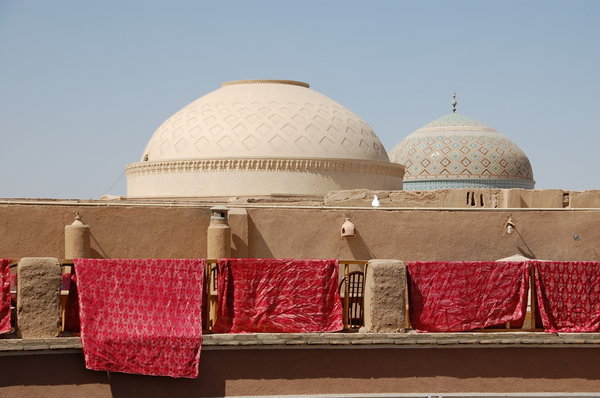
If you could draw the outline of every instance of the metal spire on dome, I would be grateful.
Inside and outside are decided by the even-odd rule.
[[[456,107],[458,103],[456,100],[456,93],[453,94],[453,99],[451,103],[452,107],[452,112],[455,113],[456,113]]]

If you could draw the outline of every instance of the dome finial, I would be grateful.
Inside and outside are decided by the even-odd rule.
[[[456,107],[458,103],[456,100],[456,93],[453,94],[453,99],[451,103],[452,107],[452,112],[455,113],[456,113]]]

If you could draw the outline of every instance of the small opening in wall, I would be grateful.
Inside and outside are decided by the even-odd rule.
[[[475,203],[475,192],[469,192],[467,195],[467,205],[474,207],[478,205]]]
[[[569,206],[570,204],[570,196],[569,192],[564,192],[563,195],[563,208],[565,208]]]
[[[480,194],[480,207],[484,207],[484,201],[483,194]]]

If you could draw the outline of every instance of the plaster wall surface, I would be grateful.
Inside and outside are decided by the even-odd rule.
[[[3,398],[40,397],[46,398],[71,396],[128,398],[248,396],[318,394],[476,392],[600,392],[600,364],[597,360],[598,349],[582,348],[515,347],[511,348],[413,348],[400,349],[388,348],[358,349],[245,349],[207,350],[202,353],[199,379],[182,379],[90,371],[84,368],[82,354],[0,356],[0,366],[3,370],[0,380],[0,394]]]
[[[273,207],[246,207],[247,216],[239,217],[231,224],[234,246],[240,255],[258,258],[329,258],[352,259],[390,258],[402,260],[495,260],[519,253],[530,257],[553,260],[600,260],[600,210],[513,210],[509,209],[445,210],[430,209],[412,210],[333,208],[286,208]],[[180,207],[169,205],[134,206],[104,204],[95,206],[71,205],[0,205],[0,256],[15,259],[26,257],[64,257],[64,226],[72,222],[75,212],[79,211],[84,222],[90,226],[92,257],[127,258],[189,258],[206,256],[206,240],[211,206]],[[340,228],[348,216],[356,227],[356,237],[340,238]],[[509,236],[505,233],[506,220],[511,216],[517,230]]]
[[[23,257],[51,257],[64,258],[64,226],[72,223],[77,210],[80,214],[83,221],[90,226],[91,236],[91,257],[96,258],[176,258],[202,257],[206,255],[206,233],[210,218],[209,207],[203,208],[199,207],[191,208],[163,206],[146,206],[142,207],[116,206],[104,204],[98,206],[58,205],[0,205],[0,257],[15,259]]]
[[[600,190],[590,190],[592,191],[576,192],[571,193],[571,207],[590,208],[600,208]]]
[[[444,189],[413,191],[407,190],[394,190],[390,191],[382,190],[373,191],[366,189],[340,190],[329,192],[324,199],[324,203],[329,206],[370,206],[374,194],[378,195],[382,207],[455,208],[562,208],[568,206],[574,208],[600,208],[600,191],[571,192],[554,189],[541,190],[523,189],[491,189],[461,188],[459,189]],[[569,195],[575,199],[569,201]]]
[[[494,260],[520,253],[531,258],[555,260],[600,260],[600,211],[576,211],[562,210],[556,211],[534,210],[517,211],[509,210],[397,210],[371,209],[305,209],[249,208],[249,256],[258,258],[281,257],[358,259],[389,258],[406,261],[417,260],[427,261]],[[356,228],[354,237],[341,239],[339,229],[345,220],[348,216]],[[510,235],[506,234],[506,221],[510,215],[517,229]]]

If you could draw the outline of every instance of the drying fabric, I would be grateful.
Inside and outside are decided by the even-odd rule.
[[[10,259],[0,259],[0,333],[11,332],[11,284]]]
[[[257,259],[221,259],[218,263],[218,302],[217,319],[213,331],[223,333],[261,332],[266,333],[289,332],[328,332],[341,330],[343,325],[341,300],[337,289],[338,277],[338,260]]]
[[[202,334],[201,313],[204,260],[165,259],[119,260],[75,259],[80,313],[82,345],[87,369],[176,377],[197,378]]]
[[[600,262],[536,262],[535,266],[535,279],[538,310],[544,327],[547,332],[600,332]]]
[[[408,270],[410,277],[409,291],[410,307],[410,317],[413,328],[418,331],[437,332],[445,332],[464,331],[498,325],[510,322],[512,327],[522,327],[526,311],[529,285],[529,265],[525,262],[413,262],[408,264]]]

